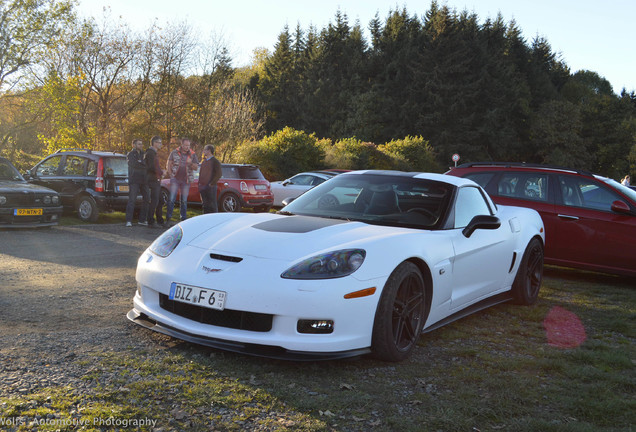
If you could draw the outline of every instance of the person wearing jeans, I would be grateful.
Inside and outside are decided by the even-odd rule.
[[[196,155],[190,148],[190,138],[181,138],[181,142],[179,147],[171,152],[167,162],[167,170],[170,177],[170,197],[167,204],[166,217],[166,223],[169,223],[173,213],[177,194],[180,193],[180,216],[181,222],[187,218],[187,201],[190,185],[194,178],[194,172],[198,167],[198,161]]]

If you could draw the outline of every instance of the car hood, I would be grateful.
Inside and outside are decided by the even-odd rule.
[[[262,258],[291,261],[318,253],[347,248],[359,248],[372,241],[384,236],[406,235],[408,231],[398,228],[369,225],[365,223],[315,217],[299,216],[285,216],[273,214],[242,214],[232,218],[209,216],[205,224],[206,230],[188,242],[190,246],[233,256],[252,256]],[[211,221],[215,226],[210,226]]]
[[[7,193],[26,192],[30,192],[49,193],[56,194],[56,192],[51,189],[41,186],[21,181],[0,180],[0,193]]]

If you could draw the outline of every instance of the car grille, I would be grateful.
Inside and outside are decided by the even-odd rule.
[[[19,194],[6,194],[7,200],[7,206],[31,206],[35,205],[40,206],[48,206],[43,203],[43,196],[40,196],[30,193],[25,194],[21,193]]]
[[[239,311],[227,309],[221,311],[175,301],[169,299],[167,295],[159,293],[160,307],[167,311],[188,319],[205,324],[229,328],[261,332],[267,332],[271,330],[273,316],[270,314],[265,314]]]

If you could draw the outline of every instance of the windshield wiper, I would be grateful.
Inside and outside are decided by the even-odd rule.
[[[284,211],[280,210],[281,211],[277,211],[276,214],[284,215],[289,216],[295,215],[295,214],[288,211]]]

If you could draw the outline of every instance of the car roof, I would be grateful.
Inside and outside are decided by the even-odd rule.
[[[485,168],[512,169],[518,169],[522,168],[534,170],[553,171],[561,171],[580,174],[580,175],[593,176],[592,172],[572,168],[554,165],[519,162],[472,162],[459,165],[459,166],[451,168],[450,172],[456,169],[472,169]]]
[[[459,187],[467,185],[477,185],[474,181],[465,178],[445,175],[437,173],[419,172],[409,172],[386,170],[364,170],[360,171],[354,171],[341,174],[343,176],[366,174],[370,174],[382,176],[401,176],[436,181],[450,184]]]
[[[259,166],[258,165],[250,164],[238,164],[222,163],[221,165],[224,167],[246,167],[255,168],[259,168]]]
[[[112,151],[97,151],[90,149],[72,148],[67,149],[60,149],[56,150],[53,154],[65,153],[80,154],[86,155],[85,154],[101,156],[126,156],[126,155]]]

